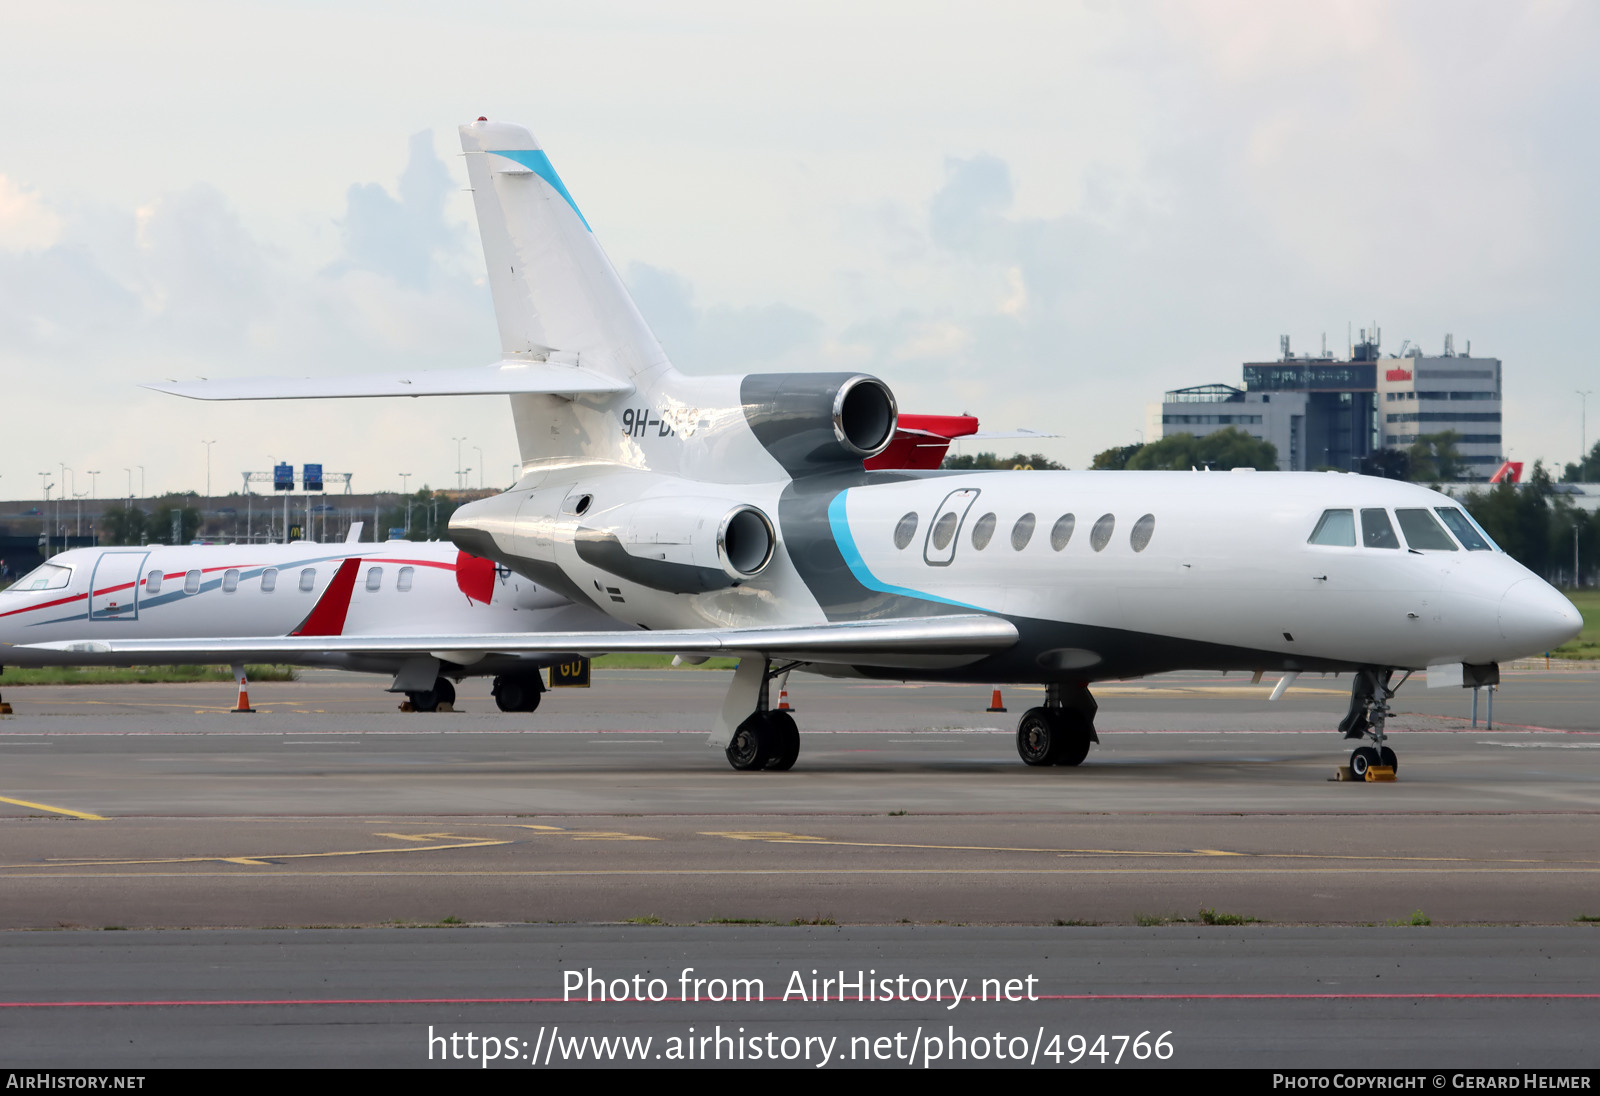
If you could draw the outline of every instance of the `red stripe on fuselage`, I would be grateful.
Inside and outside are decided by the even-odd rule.
[[[321,636],[334,636],[342,634],[354,589],[358,570],[363,561],[358,558],[348,558],[343,561],[325,593],[302,624],[290,634],[294,635]]]

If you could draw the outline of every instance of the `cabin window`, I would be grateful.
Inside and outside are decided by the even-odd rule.
[[[1051,545],[1052,549],[1059,552],[1065,548],[1071,540],[1075,527],[1075,516],[1070,513],[1062,515],[1053,525],[1051,535]]]
[[[1142,552],[1148,545],[1152,537],[1155,521],[1153,514],[1146,513],[1137,520],[1130,534],[1130,545],[1135,552]]]
[[[1115,527],[1115,517],[1108,513],[1101,516],[1095,523],[1091,530],[1090,539],[1091,546],[1095,552],[1102,551],[1110,541]]]
[[[1011,534],[1011,542],[1014,550],[1021,551],[1029,542],[1033,534],[1036,522],[1036,516],[1030,512],[1021,516],[1014,525]]]
[[[932,531],[931,538],[935,549],[942,550],[950,544],[959,522],[959,518],[956,512],[947,512],[939,518]]]
[[[1420,550],[1434,550],[1457,551],[1457,546],[1428,510],[1420,509],[1397,509],[1396,515],[1409,548]]]
[[[316,572],[315,568],[305,568],[300,572],[299,581],[299,588],[301,592],[311,593],[314,589]]]
[[[1386,510],[1374,508],[1361,510],[1361,520],[1364,546],[1370,548],[1399,549],[1400,545]]]
[[[415,568],[411,566],[404,566],[398,570],[396,588],[398,592],[407,592],[411,590]]]
[[[145,591],[147,595],[158,594],[161,590],[163,575],[162,570],[156,569],[148,573],[145,580]]]
[[[366,589],[371,592],[375,592],[379,590],[381,586],[383,571],[381,567],[374,566],[369,569],[366,576]]]
[[[1352,510],[1344,509],[1330,509],[1323,513],[1308,543],[1320,545],[1353,547],[1356,543],[1354,515]]]
[[[15,582],[11,588],[17,591],[26,592],[65,588],[69,582],[72,571],[70,567],[47,563],[43,563]]]
[[[974,549],[982,550],[991,542],[997,523],[996,513],[991,512],[982,516],[974,525],[971,538]]]
[[[260,588],[263,593],[269,593],[274,591],[278,572],[278,568],[268,568],[263,571],[260,582]]]
[[[184,580],[184,593],[187,595],[193,595],[200,591],[202,575],[200,569],[192,569],[186,572]]]
[[[1464,512],[1452,507],[1436,507],[1436,512],[1463,547],[1470,551],[1493,550],[1494,546],[1487,536],[1479,531]]]
[[[222,584],[222,590],[226,593],[232,593],[236,591],[240,580],[240,571],[235,568],[228,568],[224,574]]]
[[[909,512],[902,517],[895,528],[893,540],[896,547],[903,550],[908,547],[915,535],[919,521],[917,513]]]

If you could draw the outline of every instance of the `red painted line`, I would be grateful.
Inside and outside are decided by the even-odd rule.
[[[657,1000],[601,1001],[573,1000],[556,997],[448,997],[420,998],[276,999],[40,1001],[0,1002],[0,1008],[124,1008],[294,1006],[342,1005],[349,1006],[393,1006],[502,1004],[729,1004],[726,1000],[667,997]],[[1066,994],[1038,995],[1029,1002],[1044,1001],[1177,1001],[1484,1000],[1600,1000],[1600,993],[1227,993],[1221,994],[1177,993],[1173,994]],[[785,1002],[782,997],[767,996],[738,1003],[944,1004],[958,999],[940,995],[919,1001],[879,997],[812,997],[803,1001]],[[958,1000],[978,1003],[980,998],[968,994]]]
[[[80,593],[48,602],[42,603],[13,610],[4,613],[0,613],[0,617],[14,615],[18,613],[29,612],[71,603],[71,602],[85,600],[88,594]]]

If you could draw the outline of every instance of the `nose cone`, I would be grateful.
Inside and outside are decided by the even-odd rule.
[[[1526,578],[1513,584],[1502,597],[1498,617],[1500,633],[1515,653],[1509,657],[1535,654],[1555,647],[1575,637],[1583,627],[1581,615],[1568,599],[1540,579]]]

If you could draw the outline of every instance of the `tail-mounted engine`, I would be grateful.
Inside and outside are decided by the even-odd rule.
[[[830,374],[749,374],[741,380],[741,397],[748,426],[762,444],[793,477],[837,469],[842,465],[855,465],[883,451],[894,438],[898,406],[888,386],[878,378],[863,374],[834,373]]]
[[[648,499],[614,508],[577,527],[573,542],[582,561],[628,581],[672,593],[696,593],[733,586],[760,575],[773,558],[777,538],[769,516],[755,506],[710,498]]]

